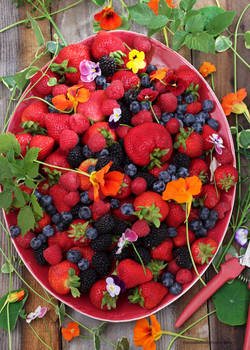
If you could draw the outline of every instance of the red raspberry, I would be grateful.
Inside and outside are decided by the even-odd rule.
[[[110,209],[110,203],[107,203],[101,200],[98,200],[93,203],[91,210],[93,219],[96,220],[106,214],[109,213]]]
[[[188,283],[192,281],[192,275],[191,271],[187,269],[182,268],[177,272],[176,277],[176,282],[181,283],[179,284],[183,284]]]
[[[143,51],[144,53],[148,53],[151,49],[152,46],[150,40],[147,38],[146,37],[144,38],[138,36],[134,39],[133,44],[134,48],[139,51]]]
[[[69,125],[71,129],[72,130],[77,133],[80,134],[84,133],[89,127],[90,125],[89,119],[81,114],[77,113],[72,115],[71,114],[69,121]]]
[[[92,152],[98,152],[105,148],[106,146],[106,141],[105,137],[101,134],[100,133],[96,133],[91,135],[88,141],[88,145]]]
[[[157,118],[160,119],[161,117],[161,111],[160,107],[156,104],[152,106],[152,107]]]
[[[120,80],[116,80],[112,82],[111,82],[110,86],[108,86],[105,91],[105,92],[108,98],[117,100],[123,97],[124,93],[124,88],[122,82]]]
[[[139,237],[144,237],[148,235],[150,231],[150,228],[146,221],[146,220],[142,219],[144,220],[138,220],[133,224],[132,229]]]
[[[173,202],[170,202],[169,205],[169,213],[166,220],[167,225],[171,227],[177,227],[182,223],[183,223],[186,217],[185,212],[182,208],[181,205]]]
[[[105,99],[101,107],[102,114],[106,116],[111,116],[109,115],[113,114],[113,110],[116,108],[120,108],[120,106],[116,100],[114,99]]]
[[[222,154],[218,154],[216,151],[215,157],[218,162],[222,165],[228,164],[233,162],[233,156],[231,151],[227,148],[223,148],[222,150]]]
[[[82,82],[81,80],[77,83],[79,84],[83,86],[83,87],[87,89],[91,92],[96,90],[96,85],[95,81],[89,82]]]
[[[181,268],[177,265],[175,260],[170,261],[168,264],[168,268],[167,266],[168,271],[172,273],[174,276],[180,269]]]
[[[64,203],[69,206],[72,207],[76,205],[80,200],[80,196],[78,191],[73,191],[75,192],[69,192],[69,193],[65,195],[64,199]]]
[[[187,107],[186,113],[196,114],[200,112],[202,109],[202,104],[199,102],[192,102],[194,103],[190,103]]]
[[[15,238],[15,242],[20,246],[21,246],[21,247],[26,249],[30,247],[30,242],[35,236],[33,232],[31,231],[28,232],[22,237],[21,233],[18,237]]]
[[[228,202],[224,201],[221,201],[213,208],[217,211],[219,219],[223,219],[228,211],[230,210],[230,204]]]
[[[41,219],[36,223],[35,232],[41,232],[44,227],[48,225],[50,225],[51,221],[51,219],[50,215],[45,212],[43,212],[43,215]]]
[[[178,247],[182,246],[187,245],[187,240],[186,229],[185,225],[180,225],[177,230],[177,234],[173,239],[175,246]],[[189,229],[188,232],[189,240],[190,244],[195,240],[195,236],[193,232]]]
[[[151,112],[150,112],[146,110],[141,110],[140,112],[134,115],[131,119],[131,123],[134,127],[135,126],[148,122],[153,122],[152,116]]]
[[[119,126],[116,130],[117,136],[122,139],[126,136],[128,132],[131,128],[128,126]]]
[[[142,194],[142,193],[146,191],[147,187],[147,183],[145,179],[141,177],[138,177],[132,181],[131,186],[131,191],[136,195]]]
[[[61,262],[63,257],[62,254],[62,249],[58,246],[60,245],[55,244],[53,245],[51,245],[43,251],[43,255],[45,259],[50,265],[54,265],[57,264]]]
[[[164,112],[170,113],[175,111],[177,107],[177,97],[172,93],[163,93],[165,94],[161,94],[158,99],[160,108],[161,108],[161,111]]]
[[[163,93],[165,93],[167,88],[166,85],[165,85],[160,81],[158,79],[155,83],[155,87],[156,91],[157,91],[162,94]]]
[[[175,134],[179,132],[180,128],[180,125],[181,127],[179,120],[175,118],[171,118],[166,124],[166,128],[170,133],[171,134]]]
[[[70,191],[75,191],[79,188],[80,184],[80,182],[78,174],[74,172],[69,172],[71,171],[64,173],[60,178],[59,182],[62,187],[66,190],[72,192]]]
[[[64,203],[64,198],[68,192],[60,185],[58,184],[56,184],[49,188],[49,194],[52,198],[58,212],[70,211],[71,209],[69,206]]]
[[[66,130],[68,129],[64,130],[63,130],[60,136],[59,143],[61,150],[65,150],[63,151],[69,150],[76,146],[79,141],[79,138],[76,132],[72,130]]]
[[[64,84],[58,84],[60,85],[53,86],[52,89],[52,95],[55,96],[60,95],[64,95],[66,96],[68,90],[68,86]]]

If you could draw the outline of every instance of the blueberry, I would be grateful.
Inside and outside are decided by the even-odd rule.
[[[105,77],[101,75],[102,76],[97,76],[96,80],[95,80],[97,85],[99,86],[103,86],[106,82],[106,78]]]
[[[96,238],[97,238],[98,234],[97,230],[95,228],[91,227],[87,228],[86,232],[86,236],[90,239],[92,240]]]
[[[192,231],[196,231],[200,229],[202,226],[202,221],[197,219],[194,219],[189,222],[189,227]]]
[[[169,287],[173,286],[174,282],[174,277],[172,273],[168,272],[164,272],[161,277],[162,281],[162,283],[165,287],[169,288]]]
[[[177,235],[177,231],[175,227],[168,227],[166,231],[167,233],[167,237],[175,237]]]
[[[137,101],[133,101],[132,103],[131,101],[130,107],[129,105],[130,111],[134,114],[136,114],[140,112],[140,103]]]
[[[50,225],[45,225],[47,226],[43,227],[42,232],[46,237],[50,237],[53,236],[54,232],[54,228]]]
[[[121,206],[121,211],[123,215],[128,216],[132,215],[134,211],[134,207],[133,207],[132,203],[126,203]]]
[[[175,174],[171,176],[171,181],[176,181],[178,179],[176,175]]]
[[[71,223],[73,218],[71,213],[69,212],[62,212],[61,215],[62,220],[64,224],[69,224]]]
[[[10,226],[10,233],[12,238],[15,238],[19,236],[21,232],[20,228],[18,227],[20,226],[14,225],[12,226]]]
[[[215,220],[211,220],[210,218],[204,221],[204,228],[209,229],[211,229],[215,227],[216,223],[216,222]]]
[[[52,204],[48,205],[45,209],[46,211],[49,215],[53,215],[57,213],[56,207]]]
[[[206,112],[202,111],[196,114],[196,121],[201,123],[204,124],[209,118],[209,114]]]
[[[131,177],[135,176],[137,172],[137,168],[134,164],[130,163],[130,164],[125,165],[124,170],[125,174],[126,174]]]
[[[164,181],[155,181],[153,184],[153,191],[159,193],[163,192],[164,191],[166,186]]]
[[[159,121],[159,124],[165,126],[165,123],[163,121]]]
[[[169,165],[167,170],[170,175],[172,175],[176,173],[176,166],[173,164],[171,164]]]
[[[92,214],[90,208],[88,206],[84,206],[80,208],[78,214],[79,218],[83,220],[88,220],[90,219]]]
[[[204,100],[202,104],[203,111],[206,112],[210,112],[214,109],[214,105],[213,101],[208,99],[209,100]]]
[[[40,200],[40,203],[42,207],[46,207],[50,205],[51,203],[52,205],[52,197],[48,195],[44,195]]]
[[[85,192],[80,193],[80,202],[84,204],[87,204],[88,205],[92,203],[92,200],[90,200],[88,195],[88,191],[83,191]]]
[[[89,145],[84,145],[82,151],[83,156],[86,158],[92,158],[94,157],[94,153],[92,152],[88,146]]]
[[[210,118],[207,122],[208,125],[212,128],[217,131],[219,126],[218,122],[214,119],[212,118]]]
[[[64,222],[60,222],[56,224],[56,230],[60,232],[64,231],[67,227]]]
[[[199,218],[202,220],[207,220],[209,216],[210,210],[206,207],[201,207],[198,212]]]
[[[179,95],[177,97],[177,102],[178,104],[182,103],[182,97],[183,96]]]
[[[183,121],[184,119],[184,114],[182,113],[175,113],[174,117]]]
[[[66,256],[67,260],[73,263],[77,263],[82,259],[82,255],[80,251],[76,249],[73,249],[68,251]]]
[[[109,151],[108,150],[104,148],[104,149],[99,152],[96,154],[97,158],[103,158],[108,156],[109,155]]]
[[[185,115],[184,118],[184,124],[188,126],[191,126],[195,121],[195,116],[193,114],[189,113]]]
[[[182,291],[182,286],[177,282],[175,282],[169,289],[169,293],[173,295],[177,295],[181,293]]]
[[[42,243],[42,244],[46,242],[47,240],[47,239],[46,235],[45,235],[41,233],[39,235],[38,233],[37,239],[39,239]]]
[[[40,248],[42,244],[42,241],[39,239],[35,237],[30,241],[30,245],[32,249],[36,250]]]
[[[171,177],[168,171],[161,171],[158,176],[159,180],[163,181],[165,183],[169,182],[171,179]]]
[[[181,114],[185,113],[187,108],[187,104],[179,104],[177,107],[176,111],[177,113],[181,113]]]
[[[103,90],[105,90],[109,85],[110,87],[110,83],[104,83],[102,86]]]
[[[78,268],[82,271],[84,271],[88,269],[90,265],[89,261],[86,259],[82,258],[78,263]]]
[[[218,220],[218,212],[217,211],[213,209],[214,210],[211,210],[209,215],[209,219],[216,221]]]
[[[145,74],[145,76],[144,74],[141,78],[141,87],[145,88],[149,88],[150,86],[150,80],[149,76]]]
[[[46,101],[50,103],[52,103],[52,101],[53,95],[49,94],[50,95],[45,96],[44,100],[45,98],[45,102]]]
[[[201,124],[197,122],[196,122],[192,124],[192,128],[193,128],[195,132],[199,134],[202,133],[203,129],[203,128],[202,124]]]
[[[187,168],[181,167],[177,170],[177,176],[180,177],[185,178],[189,176],[189,172]]]
[[[118,199],[114,198],[112,198],[110,202],[111,209],[118,209],[120,206],[120,201]]]
[[[40,200],[42,198],[42,194],[38,191],[36,189],[33,193],[37,199],[38,200]]]
[[[52,223],[57,224],[61,221],[61,214],[59,213],[57,213],[53,215],[51,219],[52,221]]]
[[[206,159],[206,157],[203,153],[199,158],[205,161]]]
[[[88,168],[88,170],[87,170],[89,174],[90,174],[95,171],[95,166],[94,165],[90,165]]]
[[[194,102],[194,95],[191,93],[187,94],[184,98],[184,101],[189,104],[193,102]]]
[[[195,231],[194,231],[196,238],[203,238],[207,236],[207,229],[203,227],[202,226],[199,230]]]
[[[147,67],[146,72],[149,74],[158,69],[157,68],[155,65],[149,64]]]
[[[141,105],[141,110],[150,110],[150,103],[148,101],[145,101],[141,102],[140,107]]]
[[[161,120],[165,123],[167,123],[170,119],[174,117],[174,115],[175,114],[171,113],[164,112],[163,114],[162,112]]]

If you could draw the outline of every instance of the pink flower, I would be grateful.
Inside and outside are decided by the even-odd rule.
[[[116,254],[120,254],[121,253],[124,246],[128,244],[128,242],[135,242],[138,238],[137,234],[133,231],[131,229],[127,228],[120,238],[117,245],[118,246],[118,250],[117,250]]]
[[[101,75],[101,70],[99,66],[99,63],[96,63],[85,59],[82,61],[81,62],[79,67],[81,75],[81,80],[84,82],[89,82],[93,81],[96,77]]]
[[[38,317],[39,318],[43,318],[47,312],[49,310],[45,307],[38,306],[35,311],[28,314],[26,318],[26,322],[29,323],[34,320]]]
[[[213,144],[214,144],[215,149],[218,154],[222,154],[222,149],[225,148],[223,144],[223,140],[219,135],[214,133],[215,134],[210,135],[209,138],[208,142],[212,143]]]

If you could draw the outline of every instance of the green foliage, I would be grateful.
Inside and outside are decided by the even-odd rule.
[[[223,52],[225,51],[232,46],[232,42],[228,37],[221,35],[217,37],[215,41],[215,50],[218,52]]]
[[[184,11],[188,11],[191,10],[196,2],[196,0],[181,0],[180,4],[180,8]]]
[[[65,315],[65,304],[62,303],[61,302],[59,307],[57,304],[56,309],[55,311],[59,318],[59,324],[61,328],[62,324],[62,323],[64,319]]]
[[[43,35],[39,26],[36,20],[27,12],[27,16],[30,22],[36,38],[38,47],[42,47],[45,43],[45,41]]]
[[[92,0],[93,3],[99,7],[102,7],[104,5],[105,1],[106,0]]]
[[[246,129],[248,130],[242,130],[239,134],[239,143],[240,147],[246,149],[250,148],[250,129]]]
[[[64,48],[64,45],[62,45],[54,41],[48,41],[46,45],[46,49],[51,53],[57,55],[62,48]]]
[[[250,49],[250,31],[248,31],[244,33],[245,45],[246,48],[249,49]]]
[[[213,18],[207,23],[206,28],[207,32],[212,35],[214,36],[218,35],[225,30],[226,30],[227,27],[231,25],[236,14],[236,11],[226,11],[223,13],[219,14]]]

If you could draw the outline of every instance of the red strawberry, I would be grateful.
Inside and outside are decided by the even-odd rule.
[[[88,144],[89,147],[92,152],[98,152],[102,150],[106,147],[106,141],[105,137],[101,134],[99,133],[95,133],[97,134],[92,134],[89,139]]]
[[[78,191],[73,191],[68,193],[67,193],[64,198],[64,203],[70,207],[72,207],[76,205],[76,204],[80,202],[80,195]]]
[[[61,133],[59,140],[60,149],[64,151],[67,151],[75,147],[79,141],[79,138],[76,132],[72,130],[64,129]]]
[[[71,208],[64,202],[64,198],[67,194],[68,193],[63,187],[58,184],[56,184],[49,188],[49,195],[52,197],[53,201],[54,204],[58,212],[70,211]]]
[[[169,165],[168,163],[166,163],[162,164],[159,168],[158,166],[153,167],[150,171],[149,169],[149,173],[154,175],[154,176],[158,178],[160,172],[163,171],[167,170],[167,169]]]
[[[70,237],[69,238],[69,233],[65,231],[61,232],[56,232],[56,234],[48,239],[48,242],[49,246],[55,244],[57,244],[66,252],[74,246],[74,239]]]
[[[68,163],[66,155],[62,150],[59,149],[49,155],[45,160],[45,162],[54,166],[62,167],[65,168],[71,168],[70,164]],[[43,167],[47,167],[52,171],[56,169],[56,168],[43,165],[45,166]],[[61,170],[60,168],[60,171],[63,173],[68,171],[65,170]]]
[[[40,193],[46,195],[44,194],[48,194],[49,188],[50,186],[48,178],[47,180],[43,181],[39,183],[37,189]]]
[[[72,115],[71,114],[69,121],[69,125],[71,129],[72,130],[77,133],[80,134],[84,133],[89,127],[90,125],[90,123],[87,117],[85,117],[81,114],[77,113]]]
[[[43,216],[42,217],[36,224],[35,231],[37,232],[41,232],[44,227],[48,225],[50,225],[51,221],[51,219],[50,215],[45,212],[43,212]]]
[[[36,101],[34,102],[33,102],[25,108],[23,112],[22,111],[21,122],[23,123],[30,120],[35,122],[39,123],[41,127],[44,127],[45,125],[45,120],[44,122],[45,114],[48,113],[48,108],[47,104],[41,101]]]
[[[138,214],[139,219],[144,219],[156,225],[155,222],[159,222],[165,220],[168,214],[169,210],[169,208],[167,202],[163,200],[159,194],[151,191],[147,191],[136,197],[134,201],[134,205],[135,211],[139,213]],[[148,209],[146,212],[144,208]]]
[[[179,120],[175,118],[171,118],[166,124],[166,128],[169,132],[172,135],[177,134],[175,133],[179,132],[181,126]]]
[[[167,270],[173,274],[175,275],[178,271],[179,269],[180,271],[180,267],[176,264],[176,260],[175,259],[173,260],[168,263]]]
[[[86,259],[90,262],[90,266],[92,266],[92,258],[95,254],[95,253],[90,246],[86,246],[84,247],[80,247],[80,248],[78,247],[76,248],[80,249],[81,253],[82,253],[82,257]]]
[[[116,71],[112,77],[112,82],[116,80],[118,80],[122,82],[125,91],[126,91],[130,89],[134,89],[139,85],[140,81],[139,76],[132,72],[133,71],[129,71],[124,70],[124,71]]]
[[[50,153],[52,150],[54,146],[55,141],[54,140],[52,137],[43,135],[34,135],[30,143],[30,148],[34,147],[39,148],[41,149],[38,154],[38,159],[41,160],[45,159]]]
[[[61,64],[63,61],[68,60],[68,64],[67,67],[73,67],[77,69],[77,72],[71,73],[66,73],[66,80],[73,84],[77,83],[80,79],[80,73],[79,68],[80,64],[84,59],[89,60],[90,60],[90,52],[89,47],[81,43],[77,43],[79,44],[72,44],[65,47],[61,50],[55,60],[55,63]]]
[[[24,157],[27,151],[27,149],[32,139],[32,135],[31,135],[27,133],[23,133],[15,135],[21,147],[21,153]]]
[[[185,212],[180,204],[174,203],[175,202],[170,202],[168,203],[169,207],[169,213],[166,220],[168,226],[173,227],[177,227],[182,223],[183,223],[186,217]]]
[[[92,216],[93,220],[96,220],[101,217],[108,213],[109,213],[110,209],[110,203],[105,202],[101,200],[99,200],[94,202],[91,208]]]
[[[197,102],[193,102],[189,104],[188,104],[187,108],[186,113],[196,114],[200,112],[202,109],[202,104],[200,102],[196,101]]]
[[[51,94],[52,90],[52,87],[48,85],[49,79],[50,78],[57,78],[57,75],[53,73],[49,68],[46,72],[46,73],[42,78],[42,71],[39,71],[32,77],[30,79],[32,86],[34,85],[34,88],[33,86],[32,91],[36,94],[44,96]]]
[[[55,244],[50,246],[43,251],[43,255],[46,261],[51,265],[55,265],[61,262],[63,257],[62,255],[62,251],[59,245]]]
[[[102,107],[101,105],[101,110],[103,114],[103,115],[108,116],[109,116],[114,112],[112,111],[116,108],[120,108],[120,106],[116,100],[114,99],[105,99],[103,102]]]
[[[87,101],[83,103],[79,103],[77,109],[77,113],[79,113],[83,115],[94,122],[101,121],[105,120],[105,116],[102,112],[101,108],[103,103],[106,98],[106,94],[105,94],[104,90],[98,90],[90,93],[90,97]]]
[[[185,130],[184,128],[180,128],[180,133],[176,135],[174,147],[178,150],[179,153],[182,153],[187,155],[192,158],[195,158],[201,156],[203,152],[203,140],[200,134],[199,134],[194,131],[191,130],[193,129]]]
[[[149,269],[145,267],[146,272],[146,276],[145,274],[142,266],[138,263],[133,260],[129,259],[123,259],[117,266],[117,274],[120,279],[125,283],[127,289],[132,288],[140,284],[150,281],[153,277],[152,273]]]
[[[226,214],[230,209],[231,208],[229,203],[225,201],[221,200],[223,201],[221,201],[213,208],[217,211],[219,219],[223,219],[224,218]]]
[[[172,93],[163,93],[165,94],[161,94],[158,99],[159,107],[160,107],[162,112],[165,112],[170,113],[175,111],[177,107],[177,97]]]
[[[180,283],[181,284],[185,284],[191,282],[193,278],[192,275],[191,271],[187,269],[181,269],[177,272],[176,277],[176,282]]]
[[[153,122],[152,113],[149,111],[145,110],[141,110],[140,112],[134,115],[131,119],[131,123],[134,127],[135,126],[148,122]]]
[[[235,186],[238,180],[238,172],[236,168],[231,165],[227,164],[228,165],[224,165],[217,167],[214,173],[215,182],[216,182],[218,188],[227,192],[231,187]]]
[[[222,150],[222,154],[218,154],[216,151],[215,156],[215,157],[217,161],[218,162],[222,165],[229,164],[233,162],[233,155],[231,151],[227,148],[223,148]]]
[[[84,247],[89,245],[90,241],[90,240],[91,239],[87,238],[86,233],[87,228],[91,226],[89,224],[87,221],[80,219],[75,219],[71,224],[68,230],[69,236],[70,238],[71,236],[74,241],[74,245],[81,247]]]
[[[79,176],[77,173],[73,172],[65,172],[60,178],[59,182],[61,186],[63,186],[64,189],[68,191],[75,191],[79,188],[80,184],[80,181]]]
[[[207,151],[213,148],[213,143],[209,142],[210,138],[208,137],[215,133],[215,130],[210,127],[210,126],[206,124],[204,125],[203,126],[203,130],[201,136],[202,134],[203,141],[203,145],[204,151]]]
[[[135,195],[139,195],[146,191],[147,187],[147,183],[145,179],[141,177],[138,177],[134,179],[131,184],[131,190]]]
[[[195,262],[202,265],[209,262],[214,255],[217,249],[217,242],[210,238],[207,237],[196,240],[192,245],[191,248],[192,255]]]
[[[148,235],[150,231],[150,228],[146,220],[142,219],[143,220],[138,220],[133,224],[131,229],[140,237],[144,237]]]
[[[186,228],[186,226],[184,225],[180,225],[177,230],[177,234],[173,239],[174,243],[176,247],[180,247],[186,245],[187,245]],[[189,242],[191,243],[195,240],[195,236],[193,232],[189,229],[188,232]]]
[[[64,261],[60,263],[55,265],[54,265],[49,268],[48,277],[49,283],[52,288],[59,294],[63,295],[68,293],[71,292],[74,297],[80,296],[80,294],[77,288],[80,286],[79,277],[78,278],[79,272],[79,270],[76,264],[74,264],[68,261]]]
[[[146,54],[147,53],[151,50],[152,45],[149,39],[145,37],[136,36],[134,40],[133,41],[133,46],[136,50],[141,51],[142,51]]]
[[[129,197],[129,196],[131,193],[131,184],[132,180],[131,179],[128,175],[124,174],[123,181],[123,182],[120,189],[115,197],[115,198],[122,199]]]
[[[109,99],[113,99],[117,100],[123,97],[124,93],[124,88],[122,82],[118,80],[114,80],[106,89],[105,92],[106,94]]]
[[[213,184],[207,184],[202,187],[202,191],[200,196],[201,198],[205,198],[203,204],[204,202],[204,206],[208,207],[210,209],[214,208],[219,202],[220,200],[220,192],[218,188],[216,192],[216,190]]]
[[[52,89],[52,95],[54,96],[61,95],[65,95],[66,97],[67,92],[69,87],[67,85],[63,84],[58,84],[60,85],[53,86]]]
[[[32,189],[28,187],[25,185],[19,185],[19,188],[23,191],[30,195],[32,193]]]
[[[59,144],[60,136],[63,130],[68,129],[69,129],[69,116],[64,114],[56,113],[49,113],[45,115],[45,124],[48,132],[48,136],[50,136],[54,138],[56,142],[58,142]]]
[[[126,152],[130,159],[136,164],[142,166],[148,165],[150,163],[151,167],[157,166],[166,161],[171,157],[173,148],[172,143],[172,139],[168,131],[161,125],[154,123],[144,123],[133,128],[129,130],[127,134],[124,139],[124,144]]]
[[[167,288],[162,284],[154,281],[150,281],[139,285],[134,292],[133,295],[129,296],[128,298],[131,303],[139,303],[140,306],[143,307],[148,310],[153,308],[157,306],[168,293],[168,288]]]
[[[198,176],[202,182],[202,183],[206,183],[208,179],[208,167],[207,163],[203,160],[199,158],[194,158],[196,159],[192,159],[190,164],[189,171],[190,176]]]
[[[111,310],[112,308],[116,308],[116,302],[118,298],[118,296],[116,296],[112,297],[107,290],[107,282],[104,280],[98,280],[98,281],[94,283],[90,290],[89,295],[91,303],[96,307],[104,311]]]
[[[90,158],[88,159],[87,159],[81,163],[78,169],[79,170],[84,172],[88,172],[88,167],[92,165],[94,165],[95,166],[97,162],[97,159]],[[89,177],[85,175],[81,175],[80,173],[79,177],[80,181],[80,189],[86,191],[84,190],[88,190],[91,186],[91,184],[89,180]]]
[[[98,122],[94,124],[90,126],[91,127],[87,130],[82,138],[82,143],[84,144],[88,144],[89,140],[91,135],[98,133],[100,133],[104,135],[107,139],[115,141],[116,139],[116,135],[115,131],[109,128],[108,122]]]
[[[192,221],[194,219],[199,219],[198,208],[191,208],[190,213],[188,218],[188,222]]]
[[[173,258],[172,250],[173,248],[173,241],[169,238],[168,238],[165,240],[159,245],[151,250],[151,255],[153,259],[161,260],[166,261],[171,261]]]
[[[33,232],[32,231],[28,231],[23,237],[21,233],[18,237],[17,237],[14,239],[16,244],[26,249],[30,247],[30,242],[35,236]]]
[[[123,125],[125,126],[120,126],[116,129],[116,133],[118,137],[122,139],[125,138],[125,137],[130,129],[132,127],[127,126]]]
[[[182,66],[180,66],[176,71],[177,76],[178,76],[184,80],[186,81],[188,88],[190,84],[193,83],[194,87],[200,84],[200,80],[198,74],[191,70],[188,66],[184,65]]]
[[[121,39],[116,36],[112,33],[106,32],[104,31],[100,31],[95,37],[93,43],[91,47],[91,53],[95,60],[99,60],[102,56],[107,55],[112,52],[120,50],[120,51],[125,52],[126,52],[126,48]]]

